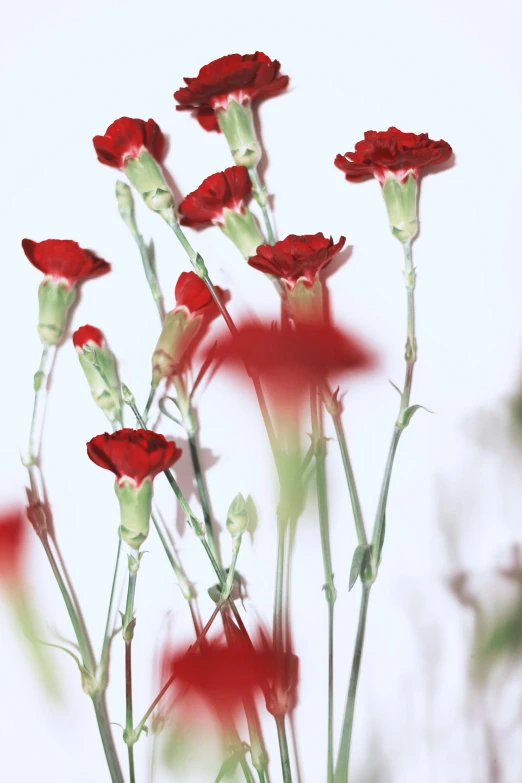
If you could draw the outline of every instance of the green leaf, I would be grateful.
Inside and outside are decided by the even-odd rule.
[[[403,413],[397,422],[397,426],[401,429],[403,429],[408,426],[413,416],[417,411],[417,410],[422,409],[429,413],[433,414],[433,412],[424,406],[419,404],[417,404],[408,407]]]
[[[354,552],[350,571],[349,584],[349,592],[353,588],[363,569],[366,555],[369,550],[369,545],[358,545]]]
[[[390,380],[389,381],[389,382],[394,389],[398,392],[399,396],[403,397],[402,396],[402,393],[398,386]]]
[[[218,783],[225,778],[229,779],[233,776],[236,770],[237,766],[239,762],[239,754],[235,753],[235,754],[225,760],[222,765],[216,778],[215,783]]]

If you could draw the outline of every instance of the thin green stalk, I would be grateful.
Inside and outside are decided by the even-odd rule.
[[[328,605],[328,664],[327,759],[327,782],[332,783],[334,770],[333,725],[334,695],[333,665],[334,661],[333,649],[334,629],[334,606],[336,599],[332,562],[328,510],[325,459],[326,446],[322,428],[321,409],[319,405],[318,391],[315,387],[311,389],[310,400],[312,431],[312,441],[314,445],[316,485],[321,543],[325,584],[324,585],[325,595]]]
[[[39,367],[34,376],[33,384],[34,392],[34,398],[28,445],[28,465],[34,464],[39,459],[41,445],[42,427],[40,430],[38,438],[36,438],[36,430],[38,425],[39,413],[48,378],[50,371],[46,371],[47,360],[52,350],[52,362],[54,359],[55,353],[55,349],[46,344],[43,345]]]
[[[277,728],[278,738],[284,783],[292,783],[292,777],[290,759],[285,723],[285,716],[280,716],[275,718]]]
[[[124,779],[122,773],[113,738],[103,693],[99,693],[92,696],[92,700],[95,712],[102,743],[111,777],[112,783],[124,783]]]
[[[221,560],[213,528],[210,511],[210,503],[203,474],[199,457],[199,453],[197,439],[197,434],[195,431],[191,432],[187,431],[190,451],[197,486],[198,494],[202,509],[206,533],[215,558],[221,565]]]
[[[103,676],[105,675],[108,661],[108,654],[113,633],[112,628],[113,606],[117,579],[119,567],[122,544],[121,538],[118,535],[118,543],[116,559],[111,589],[103,642],[100,662],[100,666]]]
[[[257,167],[249,168],[248,171],[252,185],[254,198],[259,205],[261,209],[269,243],[271,245],[275,245],[275,237],[268,210],[268,199],[266,187],[261,182],[258,172]]]
[[[357,689],[364,642],[366,625],[368,604],[371,586],[370,584],[363,584],[357,632],[352,664],[348,693],[343,722],[341,743],[339,747],[334,779],[335,783],[347,783],[348,779],[352,732]]]
[[[129,577],[127,598],[125,612],[123,622],[123,636],[125,643],[125,683],[126,705],[126,717],[124,737],[127,745],[128,753],[130,783],[135,783],[134,746],[133,717],[132,660],[132,642],[134,634],[134,602],[136,586],[137,571],[131,568],[131,561],[138,565],[138,561],[129,559]]]
[[[353,513],[358,541],[359,545],[367,545],[367,539],[362,511],[352,466],[349,454],[340,411],[331,414],[341,455]]]
[[[151,406],[152,406],[157,389],[157,385],[152,383],[149,394],[144,411],[143,416],[143,421],[147,422],[149,415]]]

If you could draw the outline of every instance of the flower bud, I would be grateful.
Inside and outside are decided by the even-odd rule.
[[[77,330],[73,336],[73,342],[78,353],[79,359],[95,403],[104,413],[111,423],[120,419],[122,406],[120,385],[114,356],[106,344],[102,333],[96,328],[89,326],[84,326]]]
[[[233,538],[237,538],[243,534],[246,530],[248,525],[248,512],[245,499],[241,493],[238,493],[232,502],[228,511],[226,525],[229,532]]]
[[[236,165],[254,168],[260,161],[262,154],[261,147],[257,139],[254,127],[252,109],[249,102],[243,105],[232,99],[225,110],[218,111],[218,119],[219,127],[224,134],[228,143]]]
[[[183,362],[187,358],[190,347],[202,326],[203,320],[202,316],[191,316],[187,313],[186,308],[177,308],[166,315],[161,333],[152,358],[152,384],[157,386],[163,377],[170,377],[179,369]]]
[[[119,213],[121,217],[130,230],[134,233],[136,232],[136,227],[134,215],[134,202],[131,189],[128,184],[120,180],[117,180],[115,188],[115,192],[118,205]]]
[[[223,214],[224,225],[219,224],[222,231],[228,238],[232,240],[245,259],[247,259],[254,255],[258,247],[266,242],[260,230],[255,216],[245,207],[243,214],[224,207]]]
[[[38,333],[43,344],[57,345],[63,335],[68,312],[75,299],[76,293],[74,286],[68,285],[66,281],[49,277],[45,277],[38,289],[39,310]]]
[[[400,182],[394,175],[388,175],[382,187],[382,191],[387,209],[392,233],[404,244],[412,240],[416,235],[418,231],[417,200],[418,193],[416,177],[411,173],[404,182]]]
[[[115,481],[115,490],[120,506],[120,526],[119,530],[121,539],[136,551],[146,539],[149,532],[149,523],[151,511],[152,493],[152,479],[146,478],[138,486],[130,477],[125,477],[119,481]]]

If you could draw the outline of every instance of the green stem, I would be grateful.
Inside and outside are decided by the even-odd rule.
[[[221,563],[219,552],[216,541],[213,528],[210,511],[210,503],[203,474],[200,463],[196,431],[191,432],[187,431],[191,457],[195,476],[199,499],[201,504],[206,532],[209,544],[218,563]]]
[[[262,183],[256,167],[248,169],[248,171],[252,185],[254,198],[259,205],[262,211],[264,221],[268,239],[270,245],[275,245],[275,237],[268,210],[268,199],[266,187]]]
[[[46,366],[50,350],[50,346],[46,344],[43,345],[39,367],[34,376],[33,386],[34,390],[34,398],[28,445],[28,463],[33,464],[38,460],[40,452],[42,431],[41,426],[36,445],[35,443],[36,429],[38,424],[39,412],[46,387],[50,370],[46,373]],[[55,350],[53,347],[53,353],[52,357],[54,360]]]
[[[108,655],[113,632],[112,629],[112,620],[115,591],[116,584],[119,567],[122,544],[121,538],[118,536],[118,543],[116,560],[111,588],[109,604],[106,621],[105,630],[100,661],[100,668],[103,676],[105,676],[108,662]]]
[[[144,411],[143,416],[143,421],[147,422],[149,415],[151,406],[152,406],[156,392],[157,388],[158,388],[156,384],[151,384],[151,386],[149,394]]]
[[[282,770],[284,783],[292,783],[292,777],[289,752],[285,723],[285,716],[280,716],[275,718],[276,722],[282,768]]]
[[[133,721],[132,664],[132,642],[134,634],[134,604],[136,585],[137,571],[130,569],[131,560],[129,559],[129,577],[126,607],[123,622],[123,636],[125,643],[125,683],[126,705],[126,717],[124,738],[127,744],[129,768],[130,783],[135,783],[134,750]]]
[[[100,734],[111,778],[112,783],[124,783],[124,779],[121,770],[111,730],[103,693],[99,693],[91,697],[93,704]]]
[[[326,446],[323,431],[317,388],[312,387],[310,397],[312,432],[312,440],[314,447],[316,470],[316,484],[322,554],[325,584],[324,583],[325,596],[328,603],[328,714],[327,722],[328,726],[327,743],[327,782],[332,783],[334,770],[333,723],[334,694],[333,689],[333,650],[334,628],[334,606],[336,599],[332,562],[328,510],[325,459]]]
[[[276,566],[276,581],[274,603],[273,626],[273,642],[274,650],[276,655],[282,655],[284,642],[283,619],[284,578],[285,552],[285,543],[287,528],[287,521],[279,518],[278,523],[277,557]]]
[[[351,744],[355,705],[365,634],[368,604],[371,586],[370,584],[363,584],[356,640],[354,651],[347,699],[344,716],[341,741],[338,753],[334,779],[335,783],[348,783],[348,778]]]
[[[362,511],[352,466],[349,454],[340,412],[336,414],[331,414],[341,455],[353,513],[358,541],[359,545],[367,545],[367,540]]]

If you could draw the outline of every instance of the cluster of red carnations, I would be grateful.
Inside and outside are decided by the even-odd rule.
[[[209,176],[176,206],[164,184],[162,168],[166,146],[164,135],[155,121],[122,117],[110,124],[105,133],[92,139],[99,162],[124,172],[147,205],[170,223],[186,226],[218,226],[236,245],[251,267],[275,281],[282,302],[281,319],[277,324],[251,320],[237,325],[208,351],[204,340],[231,294],[216,287],[211,291],[205,274],[198,270],[181,272],[174,292],[175,306],[165,316],[157,345],[151,352],[151,387],[179,382],[183,385],[193,361],[211,362],[249,377],[257,374],[268,390],[271,404],[297,409],[311,387],[373,365],[373,353],[357,338],[335,325],[324,305],[322,271],[344,247],[345,236],[336,240],[324,234],[290,235],[280,241],[268,242],[246,203],[253,193],[261,206],[266,206],[253,174],[259,155],[255,136],[242,147],[233,135],[248,126],[252,104],[285,91],[289,78],[280,73],[280,63],[259,52],[252,55],[228,55],[205,66],[174,94],[178,110],[191,112],[205,130],[225,133],[236,164]],[[183,683],[204,698],[215,709],[226,715],[259,691],[265,694],[268,709],[277,716],[289,712],[296,702],[297,660],[294,655],[276,656],[262,632],[254,646],[228,615],[228,632],[201,645],[192,653],[176,649],[169,657],[168,668]],[[96,435],[87,445],[87,455],[95,464],[113,473],[119,490],[139,490],[174,465],[182,453],[176,444],[155,431],[125,428],[116,398],[119,394],[117,374],[108,358],[100,381],[100,357],[110,354],[101,330],[87,324],[74,333],[73,342],[89,374],[93,396],[115,426],[113,432]],[[39,289],[40,311],[38,332],[43,344],[58,345],[64,338],[67,313],[73,301],[76,285],[109,272],[111,265],[71,240],[47,239],[37,242],[25,238],[21,244],[30,263],[45,275]],[[368,131],[351,152],[336,157],[334,163],[352,183],[374,176],[383,187],[390,181],[403,185],[409,179],[415,183],[423,169],[448,161],[452,150],[445,141],[433,141],[425,134],[404,133],[394,127],[382,132]],[[13,512],[0,524],[0,577],[7,582],[19,576],[24,523],[21,515]],[[132,519],[122,517],[122,539],[137,551],[149,529],[134,529]]]

